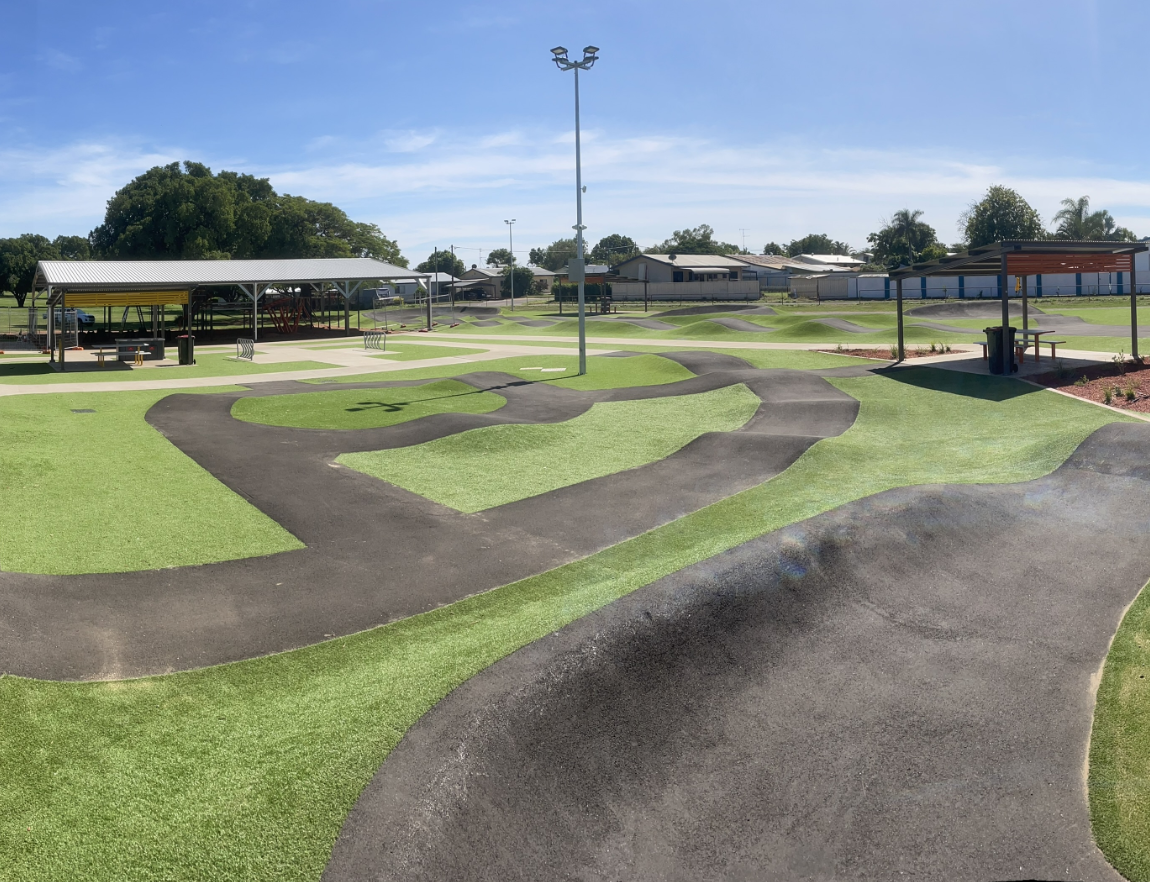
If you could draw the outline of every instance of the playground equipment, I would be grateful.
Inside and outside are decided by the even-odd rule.
[[[294,334],[298,332],[301,317],[305,318],[310,324],[313,320],[312,312],[307,298],[301,296],[285,295],[265,302],[265,310],[272,320],[275,330],[282,334]]]

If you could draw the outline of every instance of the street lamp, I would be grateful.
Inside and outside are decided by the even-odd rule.
[[[582,210],[581,198],[583,190],[581,182],[580,123],[578,70],[589,70],[598,58],[598,47],[588,46],[584,48],[584,58],[580,61],[573,61],[568,58],[567,49],[561,46],[552,49],[553,59],[560,71],[574,70],[575,76],[575,129],[577,208],[577,223],[574,228],[577,234],[577,255],[575,260],[569,264],[569,282],[574,275],[578,289],[579,376],[586,373],[585,304],[585,273]]]
[[[515,307],[514,294],[514,262],[512,225],[516,222],[516,219],[505,220],[504,222],[508,225],[509,231],[509,252],[511,256],[509,268],[511,303],[511,308],[513,312]]]

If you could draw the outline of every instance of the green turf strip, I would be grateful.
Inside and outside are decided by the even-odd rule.
[[[256,362],[234,359],[223,353],[203,353],[196,356],[197,365],[180,366],[175,365],[134,369],[109,360],[107,368],[101,369],[87,363],[59,373],[46,363],[0,364],[0,384],[16,384],[96,383],[114,381],[170,380],[237,375],[237,376],[278,372],[331,369],[333,365],[316,361],[277,363],[266,363]]]
[[[665,458],[708,431],[727,432],[739,428],[753,416],[761,401],[743,384],[708,392],[667,398],[594,404],[587,412],[564,423],[539,425],[500,425],[475,429],[411,447],[340,455],[338,463],[392,483],[463,512],[474,512],[535,496],[551,490],[638,467]],[[459,481],[460,468],[470,477]]]
[[[542,381],[568,388],[588,390],[660,385],[675,382],[695,376],[689,370],[670,360],[654,355],[631,358],[587,357],[587,374],[578,377],[578,356],[530,355],[468,363],[453,364],[397,371],[375,372],[357,375],[303,381],[319,384],[443,378],[481,371],[505,372],[529,381]],[[540,367],[566,368],[564,373],[533,370]]]
[[[362,390],[337,390],[238,399],[232,407],[232,416],[243,421],[275,426],[320,429],[352,429],[373,428],[393,425],[438,413],[487,413],[502,407],[507,401],[495,393],[481,391],[458,381],[444,380],[419,386]]]
[[[1108,654],[1098,692],[1090,746],[1088,782],[1092,822],[1097,843],[1112,865],[1126,878],[1135,882],[1150,880],[1150,589],[1144,589],[1125,615]]]
[[[794,466],[773,480],[581,561],[416,617],[299,651],[188,673],[121,683],[61,684],[0,677],[0,848],[6,880],[252,880],[318,880],[344,818],[380,763],[410,725],[452,689],[499,658],[668,573],[788,524],[875,492],[908,483],[1021,481],[1052,471],[1093,429],[1122,416],[1016,382],[912,368],[890,375],[831,381],[861,401],[859,419],[844,435],[817,443]]]
[[[0,571],[54,574],[104,573],[200,564],[303,548],[299,541],[192,461],[143,420],[146,410],[169,392],[95,392],[0,397],[0,468],[7,502],[0,506]]]

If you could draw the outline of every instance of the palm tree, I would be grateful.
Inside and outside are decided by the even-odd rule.
[[[1061,201],[1063,208],[1055,214],[1054,220],[1058,225],[1055,234],[1058,238],[1077,240],[1105,240],[1114,238],[1117,231],[1115,220],[1106,209],[1090,212],[1090,200],[1087,195],[1076,200],[1068,198]]]

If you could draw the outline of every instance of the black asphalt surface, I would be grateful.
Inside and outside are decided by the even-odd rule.
[[[815,880],[912,878],[936,880],[1119,880],[1091,840],[1084,775],[1093,704],[1092,684],[1122,612],[1150,575],[1147,555],[1150,425],[1113,424],[1097,431],[1055,474],[1017,485],[929,486],[888,491],[779,531],[661,580],[513,654],[456,689],[411,729],[365,790],[339,837],[324,880]]]
[[[289,382],[261,384],[256,391],[208,395],[176,394],[160,400],[146,419],[185,453],[304,542],[307,549],[263,557],[179,569],[61,577],[0,572],[0,672],[51,679],[119,678],[186,669],[300,647],[415,614],[586,556],[761,482],[783,470],[817,440],[844,432],[857,415],[858,403],[811,372],[752,369],[739,359],[707,353],[675,353],[670,356],[703,375],[665,386],[579,392],[488,371],[461,376],[467,384],[505,396],[507,405],[490,414],[440,414],[381,429],[331,431],[270,427],[233,420],[229,408],[241,396],[322,391],[322,386]],[[663,461],[469,515],[333,463],[340,453],[402,447],[486,425],[563,421],[585,412],[593,403],[691,394],[725,387],[743,382],[764,401],[755,416],[737,432],[705,434]],[[392,382],[337,386],[362,389],[367,402],[373,389],[417,384]]]
[[[964,302],[952,302],[918,306],[905,309],[906,314],[917,317],[977,319],[982,318],[1001,321],[1001,300],[995,299]],[[1009,314],[1013,317],[1021,317],[1022,312],[1021,301],[1013,300],[1008,304]],[[1030,313],[1042,314],[1042,310],[1031,302],[1027,308]]]

